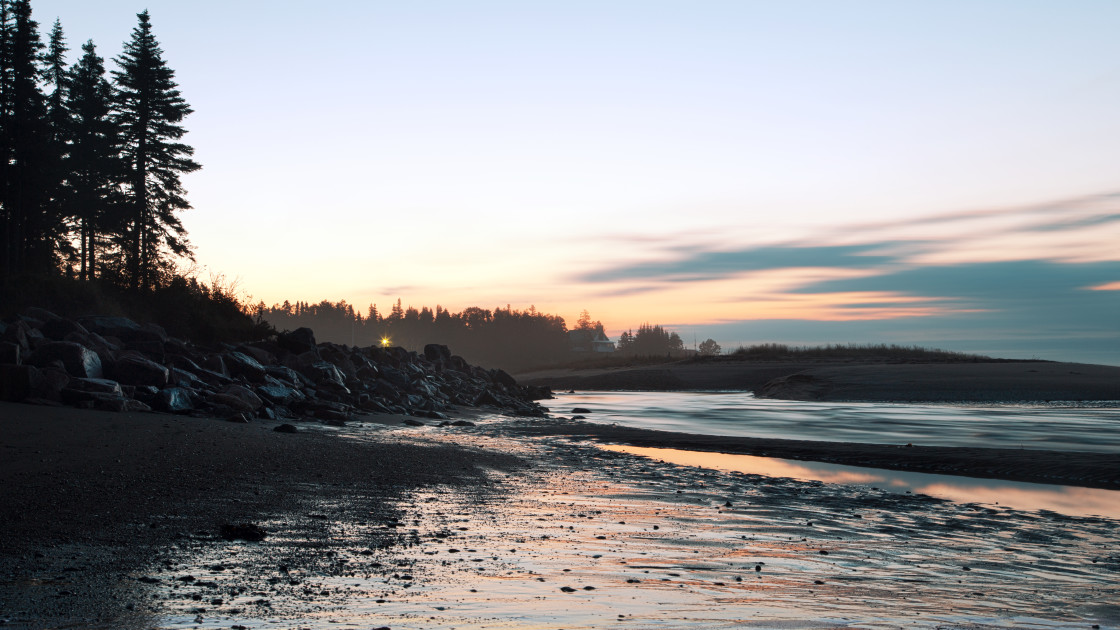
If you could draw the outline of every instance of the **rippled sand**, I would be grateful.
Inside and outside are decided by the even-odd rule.
[[[361,514],[328,488],[299,514],[281,514],[264,526],[276,533],[260,544],[188,539],[157,562],[143,580],[157,614],[149,627],[246,628],[700,628],[1091,627],[1120,626],[1120,537],[1116,521],[961,504],[874,488],[798,481],[675,466],[551,438],[509,437],[499,423],[451,434],[432,429],[353,430],[353,440],[420,439],[516,453],[530,463],[525,469],[490,473],[488,481],[472,489],[436,486],[395,499],[394,510]]]

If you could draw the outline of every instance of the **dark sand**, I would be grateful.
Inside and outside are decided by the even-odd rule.
[[[127,414],[0,403],[0,478],[4,481],[0,518],[0,619],[74,621],[81,627],[94,627],[98,619],[107,620],[103,628],[118,627],[121,619],[131,619],[138,628],[146,626],[144,617],[132,618],[128,605],[134,605],[135,576],[160,560],[163,552],[176,546],[218,538],[222,524],[255,523],[278,514],[288,514],[295,523],[290,527],[313,548],[330,537],[329,522],[359,519],[389,522],[399,517],[390,502],[415,489],[437,484],[466,485],[477,483],[484,469],[517,467],[517,457],[445,445],[419,444],[398,438],[373,443],[343,439],[323,425],[302,425],[299,434],[273,432],[278,423],[235,424],[219,420],[152,414]],[[327,488],[334,507],[328,517],[308,516],[307,506],[316,502]],[[373,534],[355,544],[374,547],[391,539]],[[381,415],[380,421],[399,425],[401,418]]]
[[[1120,367],[1058,362],[927,363],[814,363],[738,361],[722,358],[705,362],[688,361],[643,367],[578,370],[558,369],[519,374],[520,383],[550,386],[555,389],[663,391],[714,390],[754,391],[756,395],[793,400],[890,402],[920,402],[1019,401],[1023,402],[1120,400]]]

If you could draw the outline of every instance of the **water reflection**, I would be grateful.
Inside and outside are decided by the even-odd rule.
[[[902,492],[908,491],[943,498],[962,503],[996,504],[1020,510],[1048,510],[1073,516],[1102,516],[1120,519],[1120,492],[1106,490],[917,473],[743,455],[617,445],[598,445],[605,450],[641,456],[677,465],[701,467],[716,470],[844,484],[872,485]]]
[[[989,406],[934,404],[829,403],[758,399],[746,392],[583,392],[560,396],[551,405],[555,413],[569,413],[574,407],[589,408],[592,412],[583,414],[588,421],[659,430],[719,435],[887,444],[911,443],[932,446],[960,446],[1120,453],[1120,407],[1117,402],[1092,405],[1015,405]]]

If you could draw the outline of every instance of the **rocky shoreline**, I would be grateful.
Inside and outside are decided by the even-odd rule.
[[[205,347],[169,336],[160,326],[150,323],[142,325],[123,317],[99,316],[68,319],[36,307],[0,323],[0,401],[60,405],[119,412],[153,411],[247,422],[254,418],[312,420],[336,425],[350,421],[358,414],[399,414],[447,421],[446,412],[460,406],[488,408],[522,416],[539,417],[546,411],[533,401],[551,397],[547,387],[522,387],[504,370],[474,367],[442,345],[428,344],[422,354],[397,347],[352,347],[331,343],[317,343],[312,330],[303,328],[251,343]]]

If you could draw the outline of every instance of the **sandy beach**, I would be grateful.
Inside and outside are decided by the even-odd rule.
[[[406,426],[400,416],[371,416],[342,428],[303,423],[296,434],[274,432],[275,423],[234,424],[214,419],[3,405],[0,471],[6,483],[0,554],[0,619],[17,628],[398,628],[799,627],[1117,627],[1120,623],[1120,549],[1114,520],[955,503],[918,494],[676,466],[596,448],[588,440],[700,447],[678,436],[595,434],[579,423],[467,413],[475,427]],[[266,533],[262,541],[239,540],[227,526],[257,525]],[[1023,478],[1032,463],[1008,460],[1002,468],[1007,478]],[[1067,467],[1063,483],[1108,487]]]

